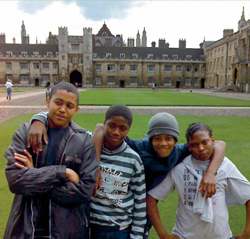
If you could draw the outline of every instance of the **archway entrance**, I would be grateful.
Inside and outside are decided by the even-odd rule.
[[[70,83],[71,83],[78,87],[82,87],[82,75],[79,71],[75,70],[71,72],[70,77]]]

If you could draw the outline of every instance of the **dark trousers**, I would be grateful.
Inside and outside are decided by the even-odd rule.
[[[92,223],[90,227],[91,239],[130,239],[130,229],[128,228],[121,230],[120,230],[119,226],[102,226],[93,224]]]

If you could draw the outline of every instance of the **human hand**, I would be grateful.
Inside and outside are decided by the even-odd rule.
[[[74,183],[78,183],[80,180],[80,179],[77,173],[71,169],[70,168],[66,168],[66,172],[65,173],[66,177],[70,182]]]
[[[27,147],[29,148],[31,147],[33,152],[37,154],[42,151],[43,140],[44,141],[46,145],[48,142],[48,138],[47,131],[45,125],[41,122],[37,120],[34,120],[30,126],[28,133],[27,142]]]
[[[20,154],[16,153],[14,155],[15,161],[16,159],[15,165],[19,168],[32,168],[34,167],[33,164],[32,156],[30,154],[27,150],[23,150],[24,154]]]
[[[213,196],[216,192],[216,176],[214,174],[207,172],[204,174],[199,186],[199,190],[202,194],[202,196],[208,198]]]

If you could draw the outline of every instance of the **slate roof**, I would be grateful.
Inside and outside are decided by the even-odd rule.
[[[46,55],[48,51],[49,52],[52,52],[53,56],[54,54],[55,56],[58,51],[58,45],[42,44],[0,44],[0,52],[3,54],[8,53],[6,52],[11,51],[14,55],[18,55],[22,53],[23,52],[27,52],[28,55],[33,55],[34,52],[39,52],[39,55]]]
[[[138,59],[144,59],[148,58],[149,54],[153,54],[152,55],[150,59],[166,59],[166,55],[167,55],[169,59],[173,59],[176,57],[173,55],[178,55],[178,60],[182,59],[186,60],[188,55],[191,56],[190,60],[204,60],[204,53],[203,49],[199,48],[187,48],[183,49],[177,48],[168,48],[148,47],[94,47],[93,52],[96,56],[96,58],[107,58],[106,55],[107,53],[111,53],[111,57],[108,58],[121,58],[120,54],[123,53],[125,54],[125,59],[128,58],[133,58],[133,54],[138,54]]]

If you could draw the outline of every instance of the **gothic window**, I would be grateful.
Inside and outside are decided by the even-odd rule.
[[[191,71],[191,66],[186,66],[186,71],[189,72]]]
[[[20,83],[23,84],[28,84],[29,82],[29,78],[30,78],[28,74],[20,74],[19,78],[20,76]]]
[[[107,84],[110,85],[115,85],[115,77],[113,76],[108,76],[107,80]]]
[[[178,56],[179,55],[176,54],[172,55],[173,60],[178,60]]]
[[[189,60],[193,59],[192,58],[192,55],[186,55],[186,59]]]
[[[191,79],[187,78],[189,79],[185,79],[185,86],[191,86]]]
[[[171,86],[171,77],[165,77],[163,80],[164,85],[167,86]]]
[[[112,54],[110,53],[106,53],[106,58],[111,58]]]
[[[107,66],[107,70],[109,71],[113,71],[111,72],[115,71],[115,65],[113,64],[108,64]]]
[[[20,69],[25,70],[23,69],[28,69],[28,63],[22,62],[20,64]]]
[[[96,72],[101,72],[101,64],[96,64],[95,67]]]
[[[108,36],[108,33],[105,31],[103,31],[102,36]]]
[[[33,64],[33,68],[35,69],[39,69],[39,63],[35,62]]]
[[[147,71],[150,72],[155,72],[155,64],[148,64],[147,67]]]
[[[33,55],[36,57],[40,56],[39,55],[39,52],[35,51],[34,53],[33,51]]]
[[[147,59],[153,59],[154,55],[152,54],[148,54],[147,57]]]
[[[12,63],[10,62],[6,62],[6,69],[8,70],[12,70]]]
[[[168,59],[168,55],[167,54],[163,54],[162,57],[162,59]]]
[[[132,53],[132,59],[137,59],[138,58],[138,54],[136,53]]]
[[[125,69],[125,64],[120,64],[119,69],[121,70],[119,71],[124,71]]]
[[[133,72],[137,71],[137,64],[131,64],[130,67],[130,71]]]
[[[47,57],[52,57],[53,55],[53,53],[51,52],[47,52]]]
[[[27,56],[27,52],[26,51],[22,51],[21,54],[22,57],[26,57]]]
[[[137,77],[135,76],[130,76],[130,83],[137,83]]]
[[[43,69],[49,69],[49,63],[45,62],[43,63],[42,64]]]
[[[79,44],[71,44],[71,49],[74,51],[79,51]]]
[[[172,71],[172,65],[164,65],[164,71]]]
[[[6,55],[12,57],[10,56],[14,56],[13,55],[12,51],[8,51],[7,50]]]
[[[181,65],[177,65],[176,67],[176,71],[182,71],[182,66]]]
[[[102,83],[102,78],[100,77],[96,77],[95,80],[95,84],[97,85],[101,85]]]
[[[57,69],[58,67],[58,63],[54,62],[53,65],[53,69]]]
[[[125,58],[125,53],[120,53],[120,58],[123,59]]]

